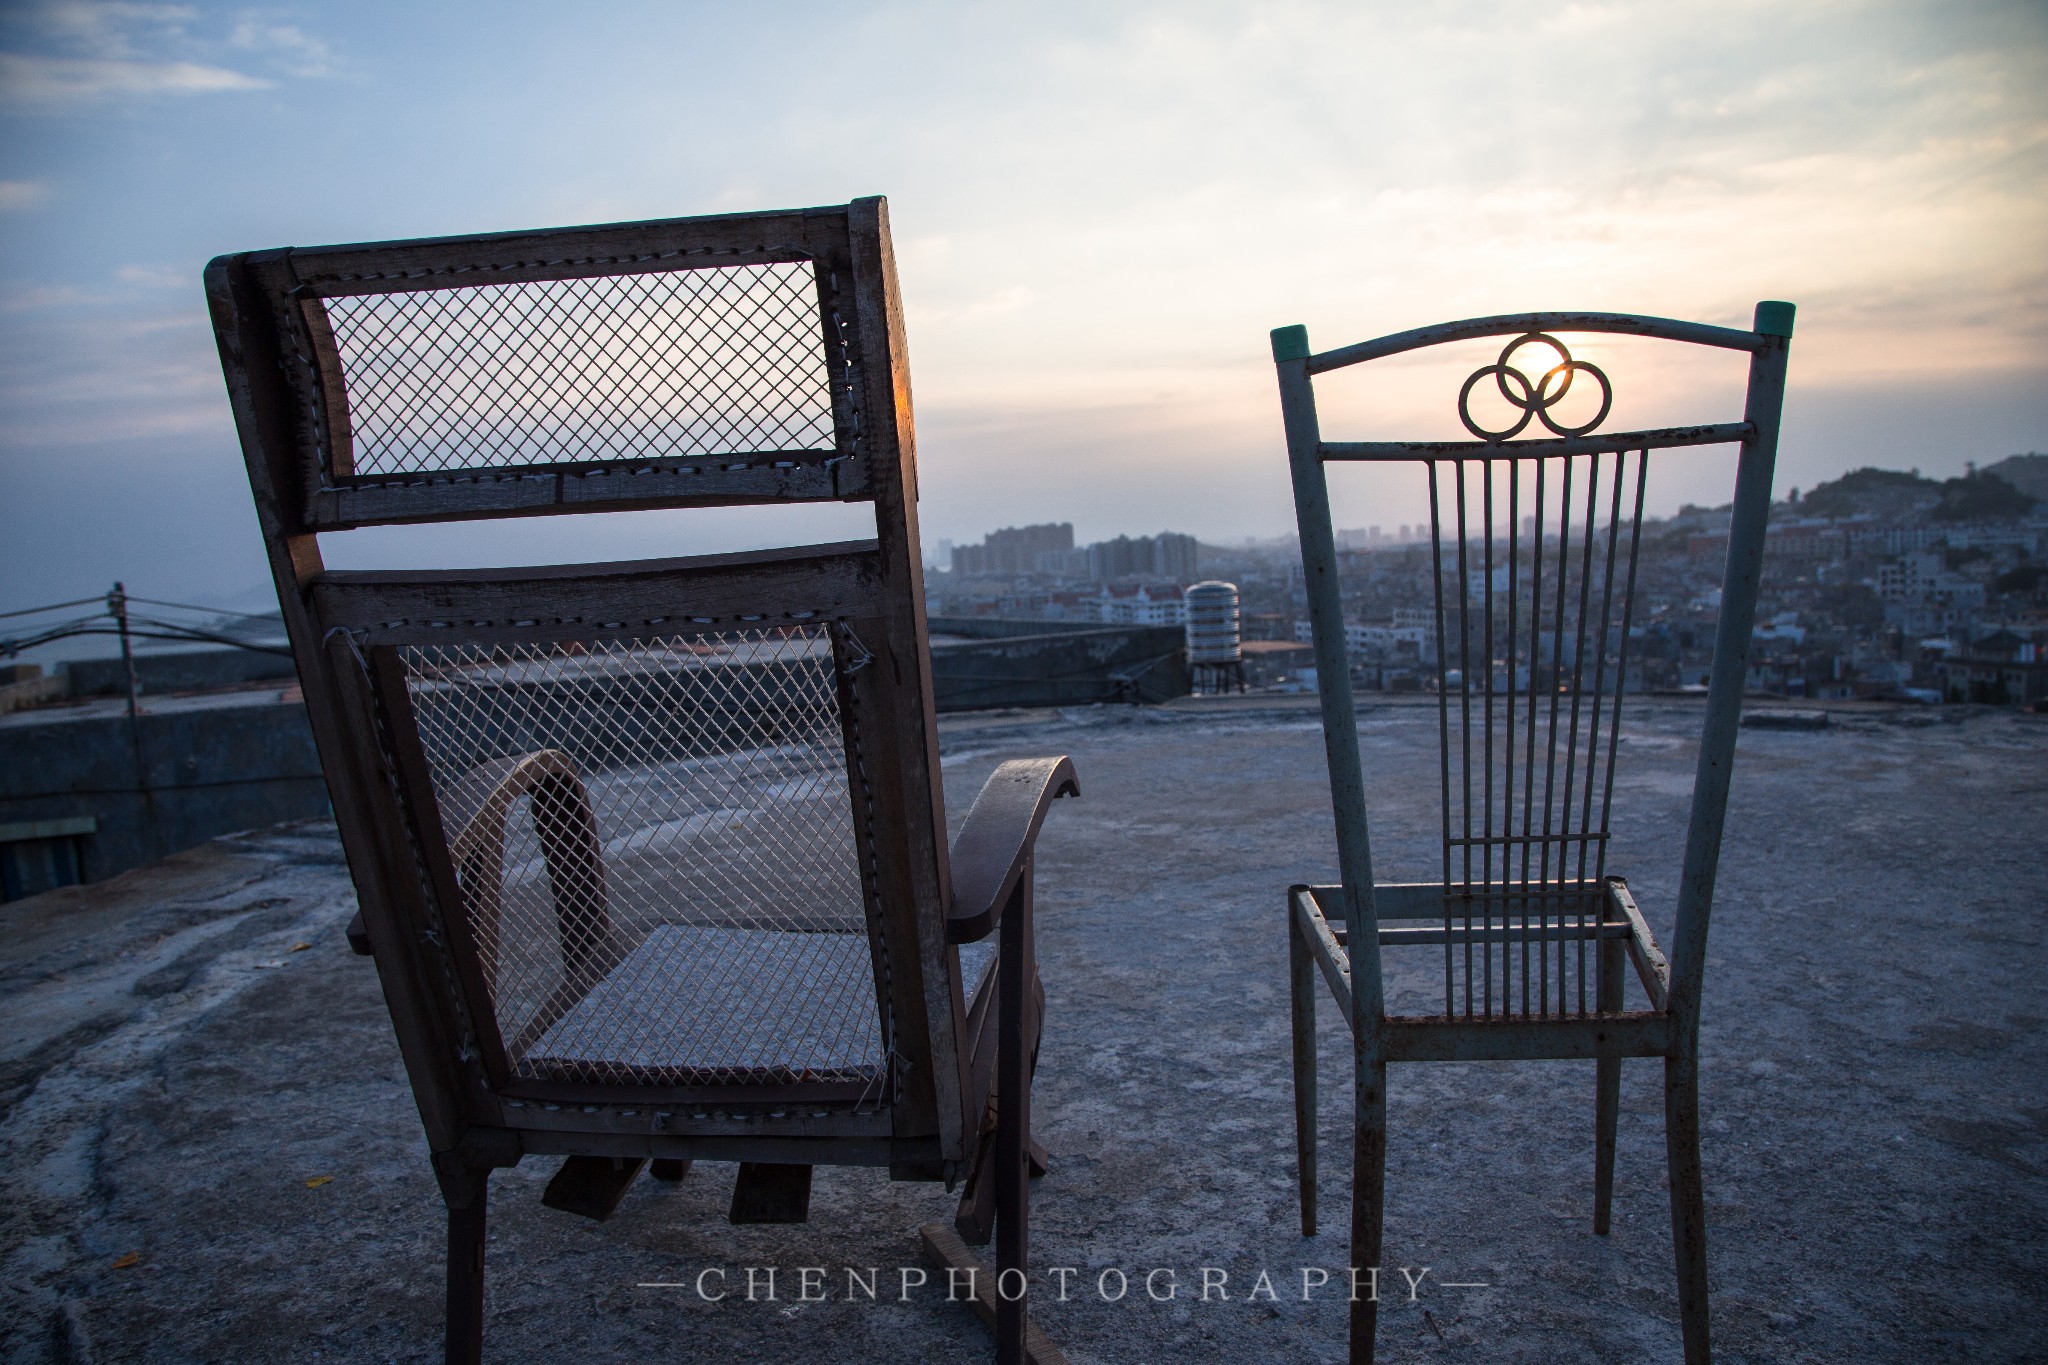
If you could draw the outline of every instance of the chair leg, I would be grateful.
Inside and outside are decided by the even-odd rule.
[[[1026,1365],[1029,1182],[1027,1164],[1031,1130],[1031,1063],[1034,1040],[1026,1036],[1037,977],[1031,919],[1033,881],[1029,864],[1000,923],[998,998],[997,1118],[993,1153],[996,1209],[996,1340],[998,1365]]]
[[[1290,962],[1293,1071],[1297,1149],[1297,1172],[1302,1235],[1317,1235],[1317,1128],[1318,1114],[1315,1009],[1316,967],[1290,892],[1287,911]]]
[[[1597,1060],[1594,1231],[1599,1236],[1610,1232],[1617,1139],[1621,1058],[1609,1057]],[[1623,943],[1610,939],[1601,943],[1599,1009],[1604,1012],[1619,1012],[1624,1006],[1626,959]]]
[[[1026,1324],[1025,1286],[1028,1282],[1027,1252],[1028,1248],[1029,1185],[1022,1126],[998,1108],[994,1171],[997,1212],[996,1225],[997,1365],[1023,1365]]]
[[[993,1236],[996,1211],[996,1182],[993,1172],[996,1145],[992,1134],[983,1136],[968,1174],[954,1220],[955,1231],[965,1244],[971,1246],[986,1246]]]
[[[1700,1131],[1696,1058],[1688,1052],[1666,1058],[1666,1122],[1674,1249],[1679,1295],[1684,1359],[1687,1365],[1710,1365],[1708,1290],[1705,1237],[1704,1195],[1699,1143]]]
[[[1027,1023],[1031,1040],[1029,1062],[1030,1075],[1035,1079],[1040,1049],[1042,1043],[1045,1011],[1045,993],[1042,978],[1038,976],[1034,965],[1032,983],[1031,1008]],[[1027,1133],[1026,1154],[1031,1179],[1043,1177],[1049,1171],[1051,1159],[1049,1151],[1035,1134]]]
[[[445,1354],[446,1365],[480,1365],[482,1351],[484,1263],[489,1170],[468,1167],[436,1157],[436,1167],[448,1212]]]
[[[1350,1256],[1356,1288],[1350,1308],[1350,1365],[1370,1365],[1374,1362],[1377,1315],[1378,1268],[1382,1257],[1386,1144],[1385,1062],[1361,1060],[1358,1066]]]
[[[1596,1095],[1595,1176],[1593,1229],[1598,1236],[1610,1233],[1617,1137],[1621,1060],[1617,1058],[1602,1058],[1597,1061]]]

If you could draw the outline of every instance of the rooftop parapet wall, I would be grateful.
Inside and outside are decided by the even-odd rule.
[[[138,687],[146,695],[220,687],[255,681],[295,678],[296,670],[292,659],[279,654],[238,649],[217,649],[136,655],[134,663]],[[128,679],[122,661],[116,657],[72,661],[66,667],[69,679],[69,695],[76,697],[125,694]]]
[[[246,669],[291,671],[290,661],[235,650],[146,657],[142,712],[131,724],[123,702],[112,698],[14,713],[0,721],[0,826],[39,826],[52,820],[91,823],[63,852],[83,881],[97,881],[229,832],[329,813],[328,798],[303,705],[292,686],[161,697],[154,690],[214,674],[240,682]],[[1081,627],[1063,623],[941,619],[931,625],[943,641],[932,650],[936,704],[943,711],[1167,700],[1190,692],[1182,633],[1178,627]],[[504,687],[535,693],[545,707],[549,690],[598,688],[631,725],[659,702],[631,672],[610,671],[547,684],[508,679]],[[0,848],[0,856],[24,855],[24,866],[51,867],[41,850]],[[26,881],[59,877],[69,874],[36,872]],[[964,643],[944,644],[947,635],[971,637]]]
[[[328,814],[327,794],[303,706],[279,690],[158,700],[131,723],[118,701],[15,713],[0,723],[0,825],[92,817],[97,828],[79,842],[83,880],[97,881],[228,832]]]
[[[931,654],[936,707],[942,712],[995,708],[1166,701],[1191,691],[1183,630],[1179,627],[1075,627],[1072,623],[933,618],[929,624],[933,635],[967,635],[965,642],[935,642]]]

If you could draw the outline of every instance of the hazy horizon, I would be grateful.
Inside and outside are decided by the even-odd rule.
[[[1080,542],[1173,529],[1225,546],[1292,529],[1266,331],[1303,322],[1319,349],[1453,317],[1554,307],[1615,309],[1745,326],[1758,298],[1799,304],[1778,491],[1871,464],[1944,476],[2048,445],[2048,12],[2037,4],[1721,4],[1153,5],[608,6],[575,14],[529,5],[235,7],[58,1],[0,11],[0,234],[0,611],[99,592],[116,578],[155,598],[234,602],[267,580],[198,284],[205,259],[228,250],[807,205],[889,194],[909,327],[926,539],[972,543],[997,526],[1069,520]],[[524,522],[514,532],[357,532],[332,544],[331,563],[673,554],[858,534],[864,510],[824,506],[786,514],[645,514],[604,523]],[[1359,436],[1453,435],[1452,400],[1484,347],[1333,388],[1329,414]],[[1688,388],[1639,342],[1587,339],[1617,385],[1616,415],[1730,417],[1740,398],[1739,358]],[[1347,470],[1335,485],[1339,524],[1392,528],[1422,515],[1410,481]],[[1653,507],[1725,498],[1715,456],[1652,482]]]

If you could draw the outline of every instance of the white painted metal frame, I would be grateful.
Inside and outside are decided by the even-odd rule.
[[[1699,995],[1748,651],[1756,607],[1793,316],[1790,303],[1763,302],[1749,331],[1615,313],[1540,313],[1469,319],[1315,353],[1302,326],[1272,332],[1313,633],[1342,882],[1289,890],[1298,1148],[1304,1234],[1315,1234],[1315,978],[1321,974],[1352,1028],[1354,1043],[1354,1193],[1350,1233],[1354,1267],[1377,1265],[1382,1238],[1386,1136],[1386,1066],[1390,1061],[1597,1059],[1596,1231],[1605,1232],[1611,1191],[1620,1060],[1627,1055],[1665,1059],[1667,1146],[1685,1358],[1692,1365],[1709,1361],[1703,1191],[1699,1163],[1698,1050]],[[1574,1016],[1389,1016],[1380,957],[1389,945],[1442,942],[1450,932],[1442,884],[1375,884],[1325,465],[1327,461],[1494,461],[1656,450],[1739,442],[1729,550],[1677,908],[1675,944],[1668,964],[1620,878],[1584,888],[1601,908],[1596,917],[1523,919],[1522,933],[1593,940],[1604,967],[1596,1010]],[[1736,423],[1595,435],[1588,427],[1533,440],[1339,443],[1322,439],[1312,378],[1343,367],[1459,340],[1575,332],[1617,333],[1747,352],[1751,358],[1744,418]],[[1378,1305],[1362,1296],[1352,1303],[1351,1361],[1372,1361]],[[1624,1010],[1622,954],[1634,963],[1650,1009]],[[1549,375],[1535,385],[1522,380],[1525,412],[1552,394]]]

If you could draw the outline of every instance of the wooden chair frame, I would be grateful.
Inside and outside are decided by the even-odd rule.
[[[1316,976],[1326,982],[1353,1034],[1354,1130],[1351,1256],[1356,1269],[1377,1266],[1382,1242],[1386,1145],[1386,1066],[1397,1061],[1596,1059],[1595,1232],[1608,1232],[1622,1057],[1661,1057],[1665,1062],[1667,1148],[1684,1352],[1688,1365],[1706,1365],[1710,1357],[1703,1193],[1699,1156],[1698,1025],[1706,939],[1763,555],[1793,313],[1790,303],[1764,302],[1751,332],[1619,313],[1546,313],[1480,318],[1412,331],[1312,354],[1304,327],[1276,328],[1272,336],[1307,585],[1342,882],[1289,888],[1288,899],[1298,1171],[1304,1236],[1316,1234]],[[1457,463],[1463,499],[1463,463],[1633,453],[1723,443],[1740,444],[1722,600],[1677,905],[1675,948],[1667,962],[1621,877],[1544,884],[1544,893],[1578,897],[1593,913],[1520,915],[1519,942],[1576,940],[1592,946],[1600,983],[1591,1008],[1546,1017],[1515,1011],[1455,1014],[1422,1016],[1387,1014],[1381,958],[1389,946],[1505,940],[1510,918],[1490,911],[1484,929],[1473,929],[1469,886],[1375,882],[1325,466],[1326,461],[1410,460]],[[1608,407],[1582,428],[1551,427],[1553,437],[1524,440],[1486,434],[1465,415],[1476,441],[1344,443],[1322,439],[1312,378],[1351,365],[1459,340],[1502,336],[1528,339],[1572,332],[1615,333],[1735,350],[1751,356],[1745,415],[1739,423],[1592,435]],[[1476,374],[1500,373],[1501,392],[1524,409],[1521,427],[1563,389],[1550,383],[1565,365],[1511,394],[1503,361]],[[1378,1303],[1361,1295],[1351,1304],[1351,1361],[1373,1360]],[[1627,964],[1632,964],[1650,1008],[1624,1009]],[[1449,906],[1459,893],[1467,896],[1464,924],[1455,924]],[[1457,572],[1465,572],[1462,500]],[[1488,725],[1492,725],[1492,661],[1488,658]]]
[[[918,545],[914,435],[902,315],[884,200],[828,208],[228,255],[206,267],[206,290],[266,547],[361,910],[349,937],[375,960],[449,1212],[447,1360],[480,1359],[486,1187],[490,1172],[528,1155],[568,1157],[547,1202],[602,1218],[646,1161],[673,1180],[696,1158],[743,1162],[734,1219],[801,1219],[813,1163],[885,1166],[893,1178],[969,1183],[956,1225],[969,1242],[996,1236],[1000,1294],[988,1297],[1000,1361],[1058,1360],[1008,1286],[1027,1266],[1028,1175],[1044,1168],[1029,1128],[1029,1093],[1043,1008],[1032,943],[1032,848],[1050,801],[1079,790],[1066,758],[1003,763],[947,846]],[[427,777],[396,653],[454,638],[488,649],[575,647],[765,623],[829,623],[848,747],[867,798],[855,824],[877,973],[877,1003],[893,1026],[892,1098],[864,1105],[833,1080],[750,1086],[640,1085],[513,1076],[482,984],[496,961],[496,898],[508,810],[531,801],[561,923],[563,963],[601,973],[610,953],[601,850],[583,777],[566,755],[542,748],[471,774],[439,802]],[[813,263],[834,433],[826,448],[556,460],[548,464],[361,473],[360,428],[331,316],[334,300],[785,262]],[[323,567],[320,534],[371,525],[824,499],[873,503],[874,540],[759,553],[513,570],[336,572]],[[970,999],[957,946],[998,936],[997,965]],[[978,1264],[951,1230],[926,1228],[927,1248],[964,1264]]]

